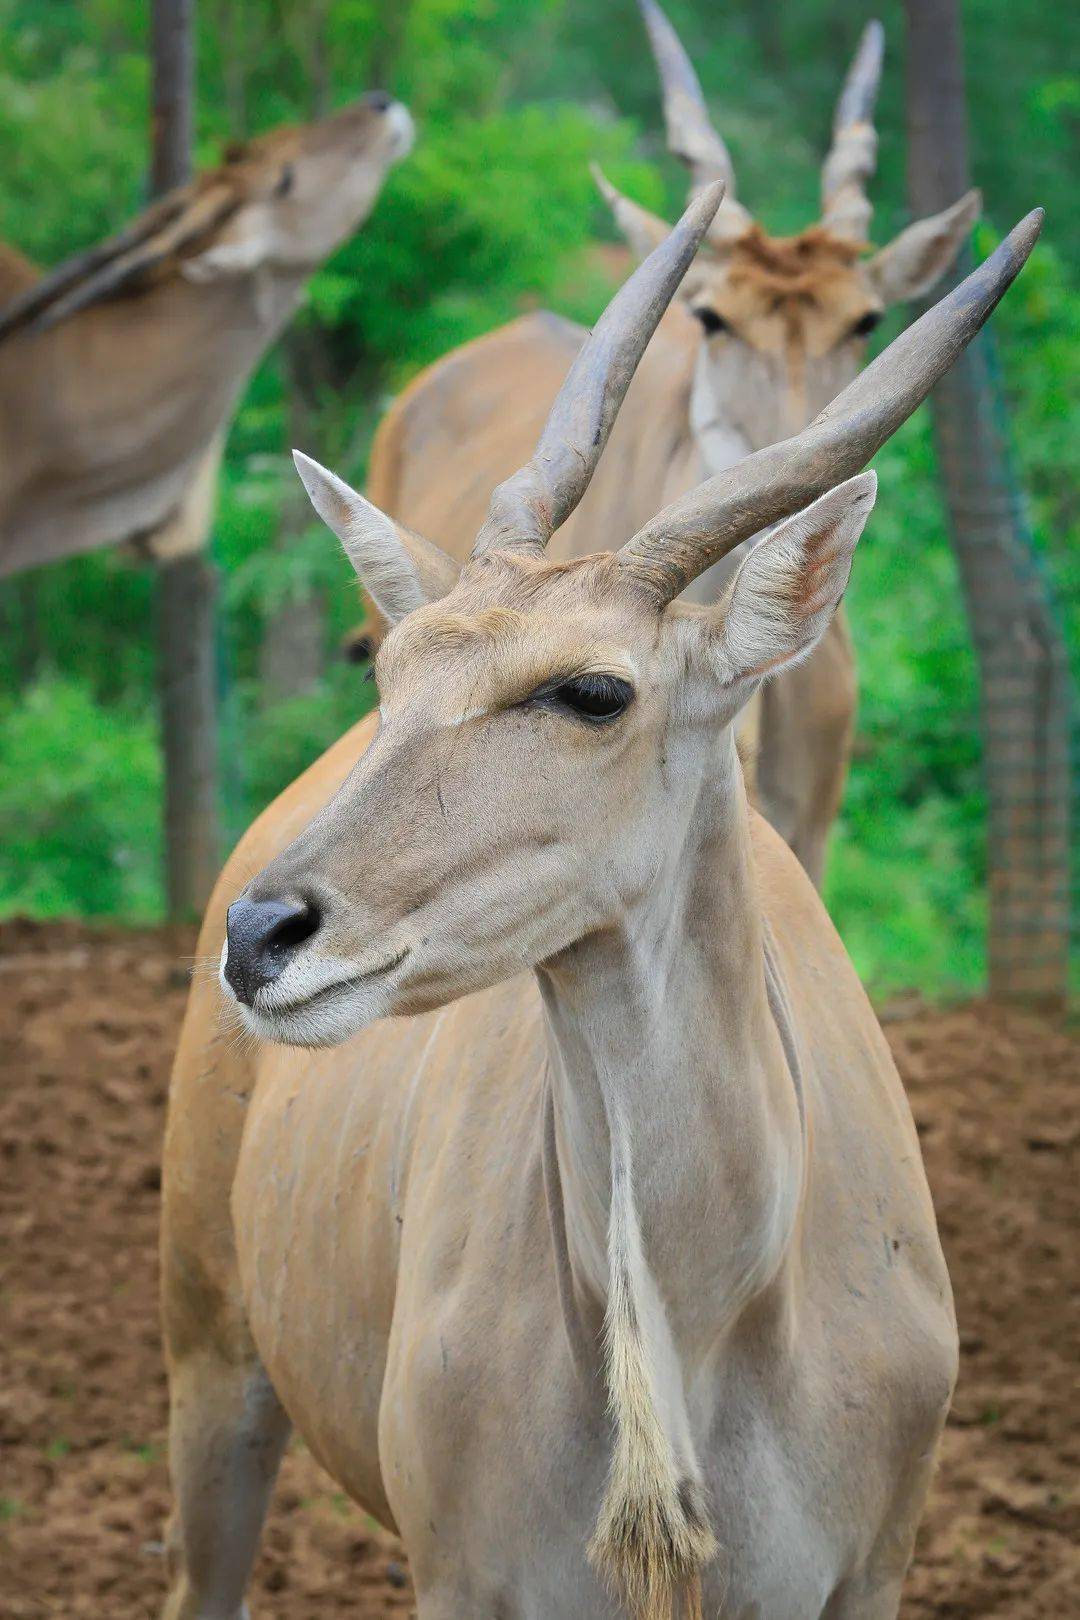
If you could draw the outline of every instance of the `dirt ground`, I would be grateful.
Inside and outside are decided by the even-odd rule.
[[[0,1619],[156,1617],[164,1588],[165,1390],[157,1325],[156,1244],[160,1141],[168,1071],[187,986],[178,945],[161,937],[13,924],[0,927]],[[907,1588],[903,1620],[1001,1616],[1013,1620],[1065,1620],[1080,1613],[1080,1444],[1077,1409],[1080,1041],[1038,1021],[973,1006],[950,1012],[906,1011],[885,1022],[919,1127],[957,1297],[964,1361],[940,1471]],[[286,1459],[251,1593],[257,1620],[321,1620],[412,1612],[407,1576],[397,1544],[346,1502],[297,1443]]]

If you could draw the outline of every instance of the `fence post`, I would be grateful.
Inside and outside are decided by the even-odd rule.
[[[1011,460],[990,334],[984,330],[936,387],[931,403],[940,469],[967,611],[979,664],[985,778],[988,798],[989,990],[994,999],[1061,1005],[1066,999],[1070,921],[1070,755],[1072,692],[1067,657],[1047,587],[1036,558]],[[959,0],[907,0],[908,191],[913,214],[930,215],[953,203],[970,185]]]

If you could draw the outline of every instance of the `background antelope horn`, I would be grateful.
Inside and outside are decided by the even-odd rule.
[[[721,178],[726,185],[729,203],[735,197],[735,170],[726,145],[712,125],[700,84],[690,59],[672,25],[655,0],[638,0],[662,86],[663,107],[669,150],[690,168],[693,184],[697,187]]]
[[[756,532],[797,511],[861,469],[922,400],[983,325],[1028,258],[1042,227],[1043,209],[1036,209],[1019,222],[996,250],[955,289],[909,327],[800,434],[755,453],[669,505],[622,548],[618,557],[660,606],[670,602],[698,575]]]
[[[642,354],[689,266],[722,198],[723,186],[717,182],[695,197],[672,232],[644,261],[613,298],[579,352],[554,403],[531,461],[493,491],[487,518],[472,549],[475,557],[495,548],[543,548],[553,532],[569,517],[585,493]]]
[[[823,165],[822,178],[823,222],[833,233],[860,242],[866,238],[873,209],[865,190],[876,166],[877,135],[872,122],[881,76],[884,46],[884,28],[876,19],[866,26],[839,97],[834,116],[832,145]]]
[[[871,20],[865,27],[836,106],[833,128],[834,134],[854,123],[872,121],[881,79],[884,47],[884,28],[879,20]]]

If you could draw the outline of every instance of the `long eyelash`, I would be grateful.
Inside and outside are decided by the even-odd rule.
[[[532,693],[525,703],[560,703],[581,719],[591,723],[602,724],[623,712],[634,695],[632,685],[621,677],[599,672],[554,678]],[[589,712],[586,707],[573,704],[567,691],[576,687],[600,699],[613,699],[620,706],[609,714]]]

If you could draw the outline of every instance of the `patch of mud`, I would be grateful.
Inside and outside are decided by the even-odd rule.
[[[160,1144],[168,1073],[188,985],[182,956],[193,944],[162,935],[9,924],[0,927],[0,1610],[5,1620],[157,1616],[165,1585],[162,1537],[168,1501],[165,1455],[166,1394],[158,1328],[156,1257]],[[1075,1397],[1080,1311],[1075,1269],[1080,1191],[1080,1041],[1036,1019],[1006,1016],[978,1005],[943,1013],[913,1012],[885,1026],[915,1111],[955,1288],[962,1335],[962,1374],[942,1462],[905,1596],[903,1620],[1062,1620],[1076,1612],[1080,1578],[1080,1448]],[[251,1594],[257,1620],[361,1620],[413,1611],[404,1561],[394,1540],[350,1506],[297,1443],[285,1460]]]

